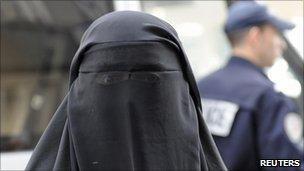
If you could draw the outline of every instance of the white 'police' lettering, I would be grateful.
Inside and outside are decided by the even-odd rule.
[[[239,108],[240,107],[236,104],[231,102],[219,100],[209,99],[204,99],[202,100],[203,112],[203,116],[210,131],[213,135],[221,136],[224,137],[228,136],[231,130],[234,119]]]

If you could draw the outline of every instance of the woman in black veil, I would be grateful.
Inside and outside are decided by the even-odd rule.
[[[167,23],[151,15],[139,12],[123,11],[110,13],[95,20],[84,34],[81,41],[80,46],[73,59],[70,70],[69,91],[53,117],[35,149],[33,154],[25,170],[218,170],[226,170],[202,117],[200,99],[195,80],[185,53],[175,30]]]

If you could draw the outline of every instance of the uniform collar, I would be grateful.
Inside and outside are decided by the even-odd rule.
[[[264,76],[264,77],[268,78],[264,72],[263,68],[257,66],[248,60],[239,56],[237,56],[233,55],[229,60],[227,65],[230,66],[241,66],[246,67],[253,70],[258,72]]]

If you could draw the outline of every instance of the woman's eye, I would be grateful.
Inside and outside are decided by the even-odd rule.
[[[101,74],[97,77],[97,81],[99,84],[106,85],[112,84],[124,81],[129,79],[129,73],[125,73],[119,72],[121,73],[107,73]]]
[[[159,76],[155,73],[132,73],[130,78],[133,80],[136,80],[150,82],[157,82],[159,80]]]

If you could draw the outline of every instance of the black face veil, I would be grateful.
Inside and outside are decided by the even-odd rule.
[[[226,170],[224,165],[202,118],[200,98],[193,75],[186,56],[176,32],[169,24],[151,15],[138,12],[124,11],[122,12],[114,12],[101,17],[94,22],[83,35],[80,46],[73,59],[70,71],[70,87],[67,95],[53,117],[35,149],[26,169],[31,170],[179,170]]]

